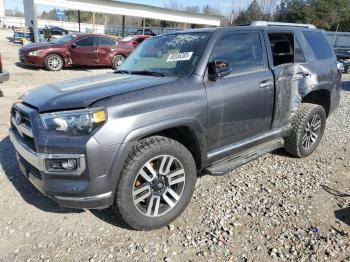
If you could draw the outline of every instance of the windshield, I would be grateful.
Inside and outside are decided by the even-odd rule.
[[[62,37],[55,39],[51,40],[49,43],[53,44],[62,45],[67,43],[73,39],[78,35],[75,34],[70,34],[66,35]]]
[[[199,59],[204,46],[208,38],[209,33],[183,33],[177,34],[165,35],[153,38],[146,41],[137,48],[126,60],[121,66],[119,72],[126,73],[140,73],[144,72],[146,74],[155,73],[152,75],[165,76],[185,76],[191,73],[196,65]]]

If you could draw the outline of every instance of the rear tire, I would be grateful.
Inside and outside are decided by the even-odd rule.
[[[47,70],[52,71],[58,71],[62,70],[62,69],[64,65],[64,61],[62,57],[60,55],[56,54],[51,54],[47,56],[44,61],[45,67]]]
[[[292,123],[292,132],[289,136],[285,138],[285,150],[292,155],[301,158],[306,157],[312,154],[315,150],[319,144],[321,140],[324,133],[326,122],[326,114],[324,108],[321,106],[313,104],[303,103],[297,111],[293,118]]]
[[[126,56],[121,55],[117,55],[113,58],[112,62],[112,66],[114,70],[117,70],[124,62],[126,58],[124,57]]]
[[[189,151],[182,144],[168,138],[159,136],[154,136],[142,140],[134,146],[128,156],[121,173],[121,177],[116,189],[114,205],[114,209],[118,216],[122,218],[126,224],[137,230],[149,230],[163,227],[173,221],[184,211],[191,199],[195,186],[197,175],[194,159]]]

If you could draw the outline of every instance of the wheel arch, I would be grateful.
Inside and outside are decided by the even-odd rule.
[[[202,169],[204,161],[204,150],[203,143],[204,145],[203,133],[204,135],[203,129],[199,123],[195,120],[186,118],[180,119],[175,119],[157,123],[140,128],[130,132],[128,136],[124,139],[123,143],[131,143],[136,142],[142,139],[153,136],[163,136],[174,140],[182,144],[189,150],[193,157],[195,161],[197,169],[198,170]]]
[[[63,63],[63,67],[66,67],[67,63],[67,56],[66,56],[59,52],[50,52],[46,54],[43,60],[43,65],[45,62],[46,58],[50,55],[57,55],[61,57],[63,61],[64,65]]]
[[[302,103],[307,103],[314,104],[322,106],[325,110],[327,117],[329,116],[331,103],[331,95],[329,90],[327,89],[319,89],[310,92],[303,97],[302,99]]]

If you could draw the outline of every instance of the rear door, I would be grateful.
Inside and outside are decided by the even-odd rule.
[[[87,36],[80,39],[79,39],[70,46],[69,49],[71,55],[72,63],[75,65],[79,65],[94,66],[98,64],[98,41],[97,37],[89,36]]]
[[[209,124],[208,139],[208,150],[214,150],[237,142],[271,130],[274,99],[274,83],[273,75],[268,66],[267,60],[266,49],[264,45],[261,31],[233,31],[235,32],[226,33],[217,40],[211,55],[210,61],[227,61],[233,69],[231,74],[215,82],[207,79],[205,83],[207,92],[208,106],[208,120]]]
[[[116,41],[108,37],[104,37],[100,36],[102,37],[97,37],[98,39],[98,65],[104,66],[108,66],[112,65],[112,60],[115,55],[117,50],[117,46]]]

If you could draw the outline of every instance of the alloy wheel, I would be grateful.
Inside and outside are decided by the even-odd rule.
[[[160,155],[147,162],[139,171],[135,179],[133,189],[133,202],[139,212],[148,217],[158,217],[163,215],[173,209],[181,198],[185,185],[185,171],[179,160],[172,156],[168,155]]]
[[[51,69],[53,70],[57,70],[61,68],[62,66],[62,61],[59,57],[55,56],[51,56],[48,60],[48,64]]]
[[[302,145],[304,150],[309,150],[314,146],[318,139],[321,131],[322,122],[321,118],[318,114],[316,115],[315,115],[308,121],[304,130],[304,132],[302,140]]]
[[[123,56],[116,56],[114,60],[114,64],[116,64],[113,66],[117,69],[124,63],[125,59]]]

